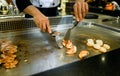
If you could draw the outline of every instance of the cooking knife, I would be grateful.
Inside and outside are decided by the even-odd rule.
[[[77,26],[79,22],[77,20],[76,22],[75,20],[74,25],[73,27],[68,29],[65,35],[64,40],[70,40],[70,34],[72,29]]]

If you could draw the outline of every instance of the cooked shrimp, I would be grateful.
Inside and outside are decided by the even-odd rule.
[[[67,49],[66,54],[72,55],[72,54],[76,53],[77,49],[77,47],[75,46],[70,47],[72,48]]]
[[[64,46],[67,48],[71,48],[73,44],[72,43],[70,40],[63,40],[62,45],[63,43],[63,47]]]
[[[85,50],[82,50],[79,54],[79,58],[82,59],[88,55],[89,55],[89,52]]]
[[[9,62],[2,65],[6,68],[13,68],[17,66],[15,65],[19,62],[16,60],[12,61],[14,62],[9,63]]]
[[[7,57],[2,59],[3,63],[13,62],[14,60],[15,59],[11,57]]]
[[[66,45],[66,48],[72,48],[72,44],[73,45],[71,41],[69,39]]]
[[[8,50],[8,53],[13,53],[17,52],[17,46],[13,45],[10,45],[6,47],[6,50]]]
[[[8,40],[2,40],[0,41],[1,45],[1,52],[3,52],[5,47],[11,44],[12,44],[12,42]]]
[[[63,46],[66,46],[67,42],[66,40],[63,40],[62,43]]]
[[[17,52],[17,46],[13,45],[11,41],[3,40],[4,41],[0,41],[1,45],[1,53],[2,53],[0,57],[1,58],[0,61],[0,65],[2,62],[2,65],[6,68],[13,68],[17,66],[15,65],[19,62],[16,60],[15,61],[16,55],[13,53]]]

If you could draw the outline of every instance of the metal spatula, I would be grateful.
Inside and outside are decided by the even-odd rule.
[[[64,38],[64,40],[70,40],[70,34],[72,29],[77,26],[79,22],[75,21],[74,26],[73,27],[68,29]]]

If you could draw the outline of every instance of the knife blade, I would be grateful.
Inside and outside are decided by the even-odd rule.
[[[68,29],[64,37],[64,40],[70,40],[70,38],[71,30],[78,25],[78,23],[80,22],[76,21],[75,20],[74,25],[73,27]]]
[[[53,37],[54,37],[56,43],[58,48],[60,49],[63,48],[62,44],[61,44],[59,39],[59,35],[55,34],[57,31],[53,31],[51,35]]]

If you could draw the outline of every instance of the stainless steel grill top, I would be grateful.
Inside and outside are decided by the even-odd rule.
[[[15,20],[12,21],[18,26],[20,24],[26,25],[30,26],[29,27],[27,27],[32,29],[27,29],[27,30],[23,28],[23,30],[18,31],[14,31],[13,27],[10,29],[13,29],[12,32],[0,32],[0,39],[8,39],[12,41],[18,46],[18,51],[17,56],[19,60],[19,63],[16,68],[11,69],[7,69],[7,70],[1,67],[0,68],[0,76],[2,73],[2,76],[28,76],[48,70],[64,65],[80,60],[78,57],[79,54],[81,50],[87,50],[91,53],[85,58],[91,57],[102,53],[93,48],[89,47],[86,46],[85,42],[88,38],[99,39],[103,40],[103,41],[111,46],[111,49],[108,50],[111,51],[117,48],[120,48],[120,33],[108,28],[102,27],[101,26],[101,25],[96,24],[92,24],[92,26],[89,26],[89,24],[83,22],[83,26],[81,28],[79,24],[78,25],[78,26],[74,28],[71,32],[71,39],[73,43],[73,44],[77,46],[77,53],[76,53],[72,56],[66,55],[66,48],[58,49],[56,44],[55,42],[48,33],[44,33],[39,30],[40,29],[35,28],[30,28],[32,27],[34,27],[33,21],[30,19],[24,21],[24,20],[22,21],[18,19],[18,22],[14,22]],[[74,25],[70,23],[72,23],[72,18],[70,17],[64,18],[66,17],[59,18],[51,18],[51,23],[52,29],[57,30],[59,33],[60,31],[60,41],[62,41],[67,30],[65,30],[69,28]],[[12,24],[7,24],[3,23],[6,24],[1,26],[10,26]],[[26,63],[25,64],[24,59],[28,59],[28,62]],[[32,25],[33,26],[31,26],[28,25]],[[99,62],[102,63],[102,61]],[[17,29],[19,29],[18,27]],[[4,31],[6,31],[5,29]]]

